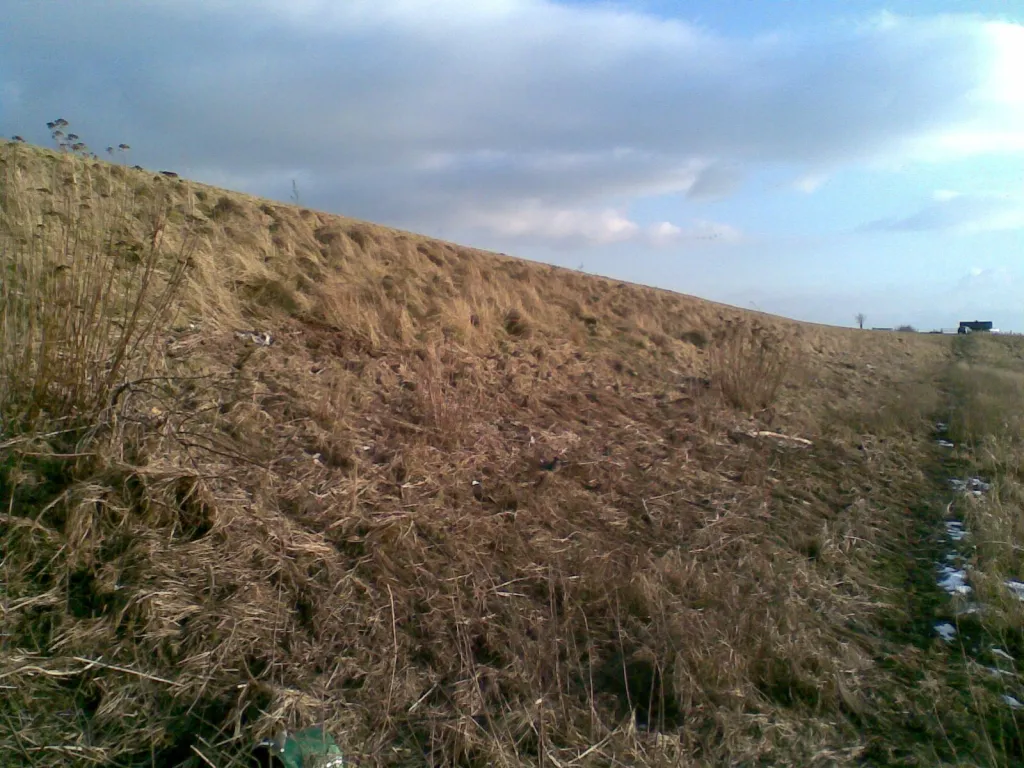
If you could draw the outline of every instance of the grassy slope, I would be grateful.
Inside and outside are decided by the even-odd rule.
[[[913,603],[903,592],[905,545],[920,528],[908,509],[924,506],[927,419],[938,404],[934,375],[949,355],[948,339],[817,327],[482,252],[335,216],[263,201],[174,179],[8,146],[2,150],[8,206],[16,193],[20,215],[36,221],[73,187],[75,199],[130,189],[133,211],[157,204],[170,215],[163,233],[171,252],[195,235],[175,318],[157,331],[155,360],[89,433],[42,437],[43,425],[4,445],[2,484],[5,588],[0,683],[12,686],[2,710],[0,746],[19,762],[233,763],[258,734],[324,720],[352,754],[385,765],[534,765],[680,764],[756,760],[795,765],[951,759],[983,748],[957,708],[921,688],[937,653],[913,634]],[[791,361],[789,377],[771,406],[754,414],[735,409],[700,379],[721,380],[745,360],[728,359],[736,328],[762,338],[770,356]],[[755,427],[812,439],[810,450],[736,433]],[[236,335],[243,328],[270,332],[270,347]],[[135,216],[124,236],[145,242],[145,221]]]

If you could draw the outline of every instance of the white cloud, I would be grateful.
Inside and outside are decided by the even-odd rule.
[[[1016,284],[1018,278],[1010,269],[1003,267],[973,267],[956,283],[955,292],[962,299],[975,297],[988,298],[994,301],[998,299],[1003,303],[1012,302],[1019,297],[1019,288]]]
[[[668,222],[662,222],[649,228],[648,233],[648,241],[654,246],[668,246],[684,244],[710,243],[725,244],[736,244],[742,240],[742,234],[738,228],[722,223],[697,219],[690,227],[684,228]]]
[[[665,221],[652,226],[649,231],[649,236],[652,243],[660,246],[673,244],[679,240],[683,234],[682,228],[669,222]]]
[[[811,194],[818,190],[828,179],[827,175],[823,174],[817,174],[813,173],[801,177],[793,184],[797,190],[806,194]]]
[[[462,214],[462,225],[473,231],[478,231],[488,236],[524,243],[544,243],[569,247],[577,247],[582,245],[601,246],[625,242],[638,242],[655,247],[664,247],[701,244],[735,244],[743,238],[738,228],[722,223],[697,219],[690,226],[682,227],[667,220],[643,227],[618,208],[596,209],[550,207],[537,199],[498,210],[482,208]]]
[[[480,229],[500,237],[518,240],[540,240],[568,244],[605,245],[632,239],[640,233],[640,227],[621,212],[613,209],[595,210],[550,208],[537,201],[531,201],[502,210],[482,209],[464,213],[461,223],[471,229]]]
[[[902,141],[897,155],[904,153],[910,158],[935,162],[959,157],[992,154],[1024,154],[1024,86],[1018,72],[1024,71],[1024,25],[944,15],[934,21],[932,31],[940,36],[954,29],[972,29],[974,38],[971,43],[981,55],[974,63],[977,67],[974,85],[963,92],[961,108],[949,114],[946,120]],[[912,31],[914,23],[909,20],[902,20],[893,31]]]

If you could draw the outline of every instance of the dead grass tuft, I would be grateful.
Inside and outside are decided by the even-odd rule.
[[[682,333],[679,338],[683,341],[688,343],[700,349],[704,349],[708,345],[709,341],[706,334],[702,331],[696,330],[690,330]]]
[[[796,360],[792,344],[779,332],[754,322],[729,323],[719,330],[708,354],[711,376],[716,386],[729,403],[752,413],[766,409],[774,403]]]
[[[66,153],[51,162],[50,174],[56,193],[42,198],[27,179],[32,157],[9,150],[0,180],[0,248],[3,254],[3,278],[0,284],[0,407],[8,435],[35,429],[37,419],[61,418],[65,427],[94,426],[130,377],[146,377],[158,363],[151,348],[172,316],[174,300],[185,277],[196,242],[193,232],[167,233],[169,202],[158,195],[152,200],[136,201],[130,186],[104,168],[82,164]]]
[[[211,218],[218,220],[228,219],[234,216],[242,216],[246,209],[235,199],[225,195],[221,195],[210,211]]]
[[[531,330],[530,325],[523,312],[514,308],[505,312],[504,319],[504,328],[509,335],[519,337],[529,337]]]

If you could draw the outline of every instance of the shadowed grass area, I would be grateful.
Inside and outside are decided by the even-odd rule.
[[[0,440],[3,625],[0,658],[0,749],[10,764],[238,765],[256,739],[277,729],[323,723],[363,765],[933,764],[992,755],[926,634],[907,588],[907,549],[926,525],[941,526],[927,467],[936,375],[949,360],[949,339],[848,331],[800,324],[660,291],[489,254],[361,222],[202,187],[189,182],[19,145],[1,148],[4,263],[20,258],[23,290],[38,291],[63,230],[24,251],[16,233],[34,229],[67,196],[68,226],[87,232],[129,231],[142,245],[126,263],[114,237],[78,237],[101,261],[68,260],[103,295],[86,362],[64,336],[37,347],[50,383],[37,387],[37,372],[7,389],[18,402],[44,402]],[[38,323],[11,324],[4,347],[12,360]],[[108,200],[122,200],[106,220],[92,218]],[[87,433],[60,434],[68,418]]]
[[[982,335],[957,339],[958,362],[951,369],[947,380],[955,405],[949,429],[960,444],[957,459],[962,479],[979,478],[985,490],[958,494],[952,508],[970,533],[969,583],[978,609],[957,623],[967,640],[967,683],[972,691],[979,720],[985,725],[1000,764],[1019,764],[1024,748],[1024,720],[1018,702],[1024,702],[1024,483],[1024,347],[1018,338]]]

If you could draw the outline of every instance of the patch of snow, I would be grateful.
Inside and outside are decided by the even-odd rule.
[[[971,593],[972,589],[967,583],[967,573],[964,569],[959,569],[948,566],[940,566],[939,571],[940,577],[937,584],[944,590],[952,595],[967,595]]]
[[[955,615],[958,617],[979,614],[983,612],[984,608],[981,604],[975,603],[969,603],[956,610]]]
[[[1012,709],[1017,709],[1024,708],[1024,704],[1012,696],[1004,694],[1003,697],[1004,702]]]
[[[949,484],[953,491],[960,493],[970,493],[976,496],[980,496],[985,493],[991,491],[991,484],[984,481],[976,477],[972,477],[965,481],[958,478],[949,478]]]
[[[964,529],[962,521],[947,521],[945,524],[946,532],[951,540],[957,542],[963,540],[969,533]]]
[[[1014,594],[1019,600],[1024,601],[1024,582],[1013,580],[1006,580],[1005,584]]]
[[[994,677],[1014,676],[1014,673],[1006,670],[1001,670],[997,668],[993,667],[983,667],[984,670]]]
[[[952,642],[956,636],[957,632],[956,628],[949,622],[942,622],[935,625],[935,630],[940,637],[946,642]]]
[[[955,448],[955,444],[945,439],[939,439],[935,442],[941,447],[948,448]]]
[[[935,427],[936,431],[940,433],[946,433],[948,430],[948,424],[943,422],[936,422]]]
[[[989,651],[995,656],[1009,661],[1013,661],[1014,659],[1010,654],[1003,650],[999,648],[993,648]]]

